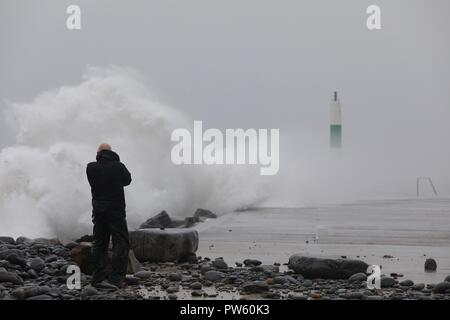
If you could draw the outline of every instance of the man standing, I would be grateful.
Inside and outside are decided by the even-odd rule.
[[[91,187],[93,211],[92,218],[94,224],[93,233],[94,237],[93,252],[92,251],[94,267],[92,279],[92,285],[99,286],[103,281],[107,279],[106,268],[110,238],[112,238],[112,270],[109,279],[109,283],[117,287],[122,287],[127,272],[129,248],[128,230],[126,218],[124,187],[130,185],[132,179],[129,171],[120,161],[118,154],[112,151],[110,145],[106,144],[101,144],[98,149],[96,158],[97,162],[92,162],[87,165],[87,177]]]

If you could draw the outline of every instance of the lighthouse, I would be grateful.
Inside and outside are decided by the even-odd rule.
[[[341,111],[341,106],[340,102],[338,98],[338,93],[334,91],[334,97],[330,104],[330,148],[341,148],[342,144],[342,134]]]

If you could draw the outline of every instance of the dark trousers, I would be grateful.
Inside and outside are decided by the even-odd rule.
[[[127,223],[125,218],[125,214],[117,214],[117,212],[104,212],[96,213],[94,209],[93,218],[94,227],[93,230],[94,240],[92,253],[93,257],[93,272],[92,283],[95,284],[107,279],[108,249],[111,237],[112,239],[112,248],[111,273],[109,279],[113,284],[120,284],[125,278],[127,271],[129,256],[129,244]]]

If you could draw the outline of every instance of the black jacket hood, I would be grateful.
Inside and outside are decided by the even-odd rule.
[[[120,161],[120,158],[118,154],[113,151],[107,150],[103,150],[99,152],[98,151],[96,158],[97,161],[102,162]]]

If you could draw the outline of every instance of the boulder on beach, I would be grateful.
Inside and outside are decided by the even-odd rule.
[[[81,242],[80,244],[72,249],[70,254],[73,261],[79,266],[82,273],[90,275],[93,271],[92,250],[92,243],[88,242]],[[129,258],[127,270],[127,274],[133,274],[140,271],[141,267],[139,262],[136,258],[133,251],[131,249],[129,252]],[[107,273],[110,269],[112,255],[112,251],[109,249],[108,254]]]
[[[199,209],[196,210],[193,217],[198,221],[199,221],[203,218],[217,218],[217,215],[212,212],[208,210],[199,208]]]
[[[435,260],[431,258],[427,259],[426,259],[424,266],[424,269],[427,271],[436,271],[437,269],[437,264]]]
[[[347,279],[353,275],[359,273],[365,273],[369,265],[363,261],[359,260],[343,259],[328,259],[308,257],[296,254],[291,256],[289,259],[288,267],[296,273],[303,275],[305,278],[316,279]]]
[[[448,282],[444,281],[444,282],[438,284],[431,290],[435,293],[443,294],[446,293],[450,293],[450,282]]]
[[[163,211],[151,218],[150,218],[140,225],[139,229],[158,228],[171,228],[172,226],[172,221],[169,215],[166,211]]]
[[[129,234],[131,247],[136,257],[139,261],[158,262],[180,262],[189,260],[194,255],[198,248],[199,239],[197,231],[192,229],[167,229],[163,230],[157,229],[140,229],[142,230],[131,231]]]

